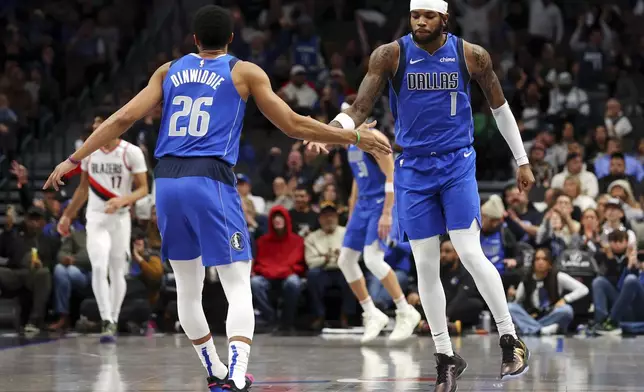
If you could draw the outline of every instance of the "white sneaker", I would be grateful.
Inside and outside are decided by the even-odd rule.
[[[377,308],[376,311],[369,313],[363,313],[363,323],[365,330],[360,342],[365,343],[372,341],[377,338],[380,333],[387,325],[389,321],[389,317],[379,310]]]
[[[389,337],[389,342],[399,342],[407,339],[411,337],[415,329],[418,325],[421,319],[420,313],[413,307],[410,305],[405,309],[396,310],[396,320],[395,327]]]
[[[547,336],[555,334],[558,330],[559,325],[555,323],[541,328],[540,331],[541,336]]]

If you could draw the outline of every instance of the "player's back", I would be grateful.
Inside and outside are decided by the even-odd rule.
[[[359,198],[379,198],[384,197],[385,192],[384,187],[387,178],[380,168],[375,158],[371,155],[361,150],[352,144],[348,149],[348,160],[357,185]]]
[[[217,157],[233,167],[238,159],[239,142],[244,116],[246,103],[239,94],[233,82],[231,72],[238,59],[228,54],[215,58],[203,58],[196,54],[191,53],[173,62],[170,67],[163,83],[163,113],[155,155],[158,159],[167,156],[184,158],[189,157]]]
[[[473,141],[473,120],[470,103],[470,78],[463,51],[463,40],[451,34],[447,34],[446,43],[432,55],[415,44],[411,34],[397,40],[400,47],[399,65],[396,73],[390,82],[390,104],[396,120],[395,125],[396,141],[406,153],[426,155],[444,154],[471,145]]]

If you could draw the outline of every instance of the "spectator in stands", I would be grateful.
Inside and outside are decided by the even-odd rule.
[[[599,252],[596,257],[600,268],[600,275],[592,282],[593,300],[595,308],[595,314],[596,332],[602,335],[607,334],[621,334],[621,329],[618,324],[622,321],[644,321],[644,288],[639,280],[640,264],[637,259],[637,253],[635,248],[629,245],[629,236],[625,231],[615,230],[609,234],[608,239],[609,245],[605,252]]]
[[[626,180],[616,180],[609,185],[608,190],[609,196],[619,199],[622,203],[622,208],[627,221],[640,219],[643,217],[642,206],[637,202],[630,185]]]
[[[588,116],[590,113],[590,108],[586,91],[573,85],[573,80],[572,75],[568,72],[561,72],[557,79],[557,87],[550,90],[550,106],[547,111],[549,115],[557,117],[561,119],[570,121],[575,119],[579,116]]]
[[[264,214],[266,207],[266,202],[262,197],[253,195],[251,192],[251,185],[250,178],[246,175],[242,173],[236,173],[237,181],[237,190],[241,198],[249,198],[253,202],[256,214]]]
[[[302,285],[301,277],[305,274],[306,265],[304,261],[304,240],[292,231],[292,225],[290,216],[287,210],[282,206],[276,205],[269,212],[269,224],[268,233],[260,237],[257,241],[257,253],[253,266],[253,276],[251,280],[252,291],[255,307],[259,310],[261,317],[268,325],[273,326],[277,321],[276,313],[272,301],[273,294],[277,291],[283,300],[283,309],[279,328],[288,331],[294,328],[294,323]]]
[[[16,114],[9,106],[9,100],[5,94],[0,94],[0,153],[8,157],[10,160],[14,160],[18,147],[18,119]]]
[[[266,216],[262,215],[257,215],[254,209],[255,208],[253,202],[249,199],[242,199],[242,207],[249,232],[252,251],[253,256],[256,256],[257,247],[256,249],[257,240],[266,233],[268,226],[268,222]]]
[[[267,208],[268,210],[272,209],[275,205],[280,205],[284,207],[288,210],[291,210],[294,206],[294,201],[292,195],[288,191],[287,185],[285,179],[282,177],[276,177],[273,181],[272,187],[274,196],[273,200],[267,202]]]
[[[504,190],[505,200],[505,204],[507,208],[505,215],[505,222],[510,230],[518,241],[531,242],[536,237],[539,226],[543,218],[543,214],[536,209],[533,204],[528,199],[526,192],[520,192],[516,185],[510,185]]]
[[[622,143],[620,139],[610,138],[607,143],[607,147],[606,154],[595,161],[595,175],[600,179],[610,174],[610,164],[614,153],[622,153]],[[624,174],[627,176],[632,176],[638,181],[644,180],[644,168],[637,158],[624,154],[624,159],[625,165]]]
[[[516,258],[517,252],[516,246],[517,242],[516,238],[503,222],[504,212],[505,214],[503,203],[500,197],[496,195],[492,195],[481,207],[481,230],[480,239],[483,251],[485,255],[495,266],[501,276],[506,287],[518,284],[519,278],[517,271],[517,262]]]
[[[0,290],[5,296],[7,292],[15,294],[24,288],[30,293],[32,301],[31,312],[28,323],[25,327],[25,332],[32,333],[39,332],[46,315],[46,307],[51,290],[51,279],[50,268],[54,265],[57,249],[57,245],[55,241],[43,235],[42,230],[45,224],[45,211],[37,207],[31,207],[27,213],[25,221],[22,227],[10,227],[0,234],[0,256],[8,259],[6,266],[0,267]]]
[[[617,231],[621,231],[625,232],[628,238],[628,245],[637,251],[637,240],[633,231],[627,228],[624,224],[625,215],[622,202],[616,198],[609,198],[606,202],[604,216],[605,220],[601,230],[601,238],[603,246],[604,247],[608,246],[609,241],[608,241],[610,233]]]
[[[589,290],[586,286],[569,275],[556,269],[553,258],[549,250],[545,248],[539,248],[535,253],[531,273],[527,274],[516,290],[509,291],[515,299],[509,305],[510,314],[516,326],[521,333],[528,335],[550,335],[559,331],[566,332],[570,323],[574,317],[573,309],[570,304],[588,295]]]
[[[310,80],[317,81],[320,72],[326,68],[321,51],[321,39],[315,32],[315,26],[311,17],[302,13],[296,21],[296,34],[294,35],[291,47],[292,51],[291,59],[295,67],[301,67]]]
[[[325,318],[324,296],[329,287],[333,286],[341,288],[342,302],[341,324],[344,328],[348,326],[348,317],[356,313],[356,302],[351,290],[337,264],[339,254],[346,228],[338,225],[339,216],[336,207],[333,203],[323,203],[321,207],[319,219],[320,228],[308,235],[305,239],[305,259],[309,269],[307,276],[312,308],[315,319],[312,325],[313,330],[319,330],[323,325]]]
[[[91,265],[87,251],[86,244],[86,230],[70,230],[69,234],[63,237],[61,247],[57,255],[58,263],[54,269],[53,277],[54,301],[54,309],[59,317],[58,321],[50,325],[49,329],[53,331],[64,330],[70,326],[70,303],[72,292],[81,293],[90,286],[91,278]]]
[[[589,135],[590,139],[586,143],[586,152],[587,158],[590,162],[594,162],[598,158],[604,155],[607,149],[608,134],[605,125],[599,125],[595,127],[593,132]]]
[[[579,177],[570,176],[564,181],[563,188],[564,194],[568,195],[572,200],[573,206],[579,208],[582,212],[589,208],[595,208],[596,204],[595,200],[591,197],[582,193],[582,185]]]
[[[605,120],[604,120],[606,129],[610,137],[622,138],[632,132],[633,127],[628,117],[623,113],[621,105],[617,99],[611,98],[606,102]]]
[[[130,276],[137,279],[145,288],[150,307],[154,306],[159,298],[162,281],[164,274],[164,268],[160,253],[159,251],[149,247],[146,241],[146,234],[138,230],[133,233],[132,240],[130,271]]]
[[[532,0],[529,2],[530,6],[528,31],[531,37],[530,48],[531,54],[536,58],[540,56],[543,45],[548,42],[553,43],[558,45],[562,40],[564,33],[564,28],[563,17],[560,8],[551,0]]]
[[[348,208],[344,200],[344,196],[338,194],[338,190],[335,183],[330,183],[325,186],[322,193],[320,197],[320,204],[326,202],[330,202],[336,205],[337,210],[339,215],[339,219],[340,225],[346,225],[348,218]]]
[[[546,214],[537,234],[535,242],[539,247],[548,247],[555,258],[560,256],[567,247],[571,244],[572,238],[572,234],[578,231],[579,227],[574,225],[575,221],[571,218],[569,213],[563,211],[556,207],[550,209]],[[560,198],[565,196],[570,201],[568,196],[562,195]],[[576,228],[576,230],[571,228]]]
[[[548,161],[558,170],[566,164],[569,153],[569,148],[570,144],[575,143],[575,136],[574,127],[572,123],[567,121],[563,124],[563,128],[560,142],[552,146],[549,150]]]
[[[618,180],[624,180],[628,182],[632,189],[636,189],[639,182],[633,175],[626,175],[626,158],[624,154],[620,152],[615,152],[610,157],[609,174],[603,177],[599,180],[599,191],[603,193],[608,192],[609,185]]]
[[[590,252],[594,254],[602,248],[600,233],[600,222],[597,210],[589,208],[582,213],[581,227],[580,232],[574,234],[572,240],[570,247],[572,249],[577,249]]]
[[[156,207],[151,205],[150,220],[148,223],[146,232],[147,234],[147,246],[156,251],[161,251],[161,238],[158,226],[157,220]]]
[[[601,28],[594,28],[590,30],[588,42],[585,46],[577,45],[575,49],[579,49],[579,59],[578,86],[583,89],[593,91],[598,91],[606,82],[606,77],[605,72],[608,59],[608,53],[604,51],[602,44],[604,40]],[[609,42],[611,37],[606,37]]]
[[[318,101],[319,97],[314,88],[308,83],[306,74],[307,72],[305,67],[301,65],[294,65],[290,71],[291,78],[290,82],[280,89],[278,93],[282,99],[286,102],[296,111],[303,114],[312,114],[313,109]]]
[[[293,231],[304,238],[310,233],[318,228],[318,216],[316,212],[311,209],[311,195],[308,186],[304,185],[299,185],[294,192],[294,207],[289,211],[292,221],[293,227]]]
[[[554,167],[549,163],[545,161],[545,157],[546,151],[544,146],[540,143],[534,143],[530,150],[530,162],[532,171],[535,177],[535,187],[547,188],[550,187],[551,182],[556,173]]]
[[[551,186],[553,188],[563,189],[566,178],[571,177],[578,178],[581,184],[581,194],[594,198],[598,195],[598,180],[592,172],[587,171],[581,155],[576,153],[568,154],[566,161],[566,166],[562,172],[554,176]]]

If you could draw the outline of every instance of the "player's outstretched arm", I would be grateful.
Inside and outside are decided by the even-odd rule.
[[[517,184],[520,191],[529,191],[535,180],[530,168],[529,162],[515,118],[505,98],[501,85],[495,72],[494,72],[492,60],[488,52],[480,46],[464,42],[464,50],[467,66],[473,79],[477,81],[487,99],[500,132],[503,136],[510,148],[517,164],[519,168],[517,172]]]
[[[390,154],[391,150],[390,143],[379,135],[369,132],[367,127],[360,127],[357,133],[353,128],[349,130],[339,129],[319,122],[309,117],[298,115],[278,96],[273,91],[268,77],[262,69],[253,63],[245,62],[239,62],[232,72],[238,72],[243,88],[247,89],[248,94],[253,96],[259,109],[272,123],[290,137],[298,139],[307,140],[324,143],[339,144],[355,144],[360,148],[375,155]]]
[[[87,139],[83,144],[69,159],[58,165],[43,187],[45,189],[52,186],[57,190],[62,183],[61,177],[74,168],[79,162],[104,145],[120,136],[136,122],[142,118],[162,101],[163,95],[162,83],[171,63],[166,63],[157,69],[150,79],[148,85],[124,106],[102,123]]]
[[[82,171],[80,177],[80,181],[79,185],[76,189],[68,206],[65,208],[57,225],[57,231],[62,235],[67,235],[69,232],[69,228],[72,220],[77,216],[78,212],[88,199],[89,189],[88,171]]]
[[[356,124],[361,124],[368,118],[372,111],[375,103],[381,96],[382,92],[388,81],[395,74],[398,64],[399,52],[400,48],[397,42],[393,42],[381,46],[375,49],[370,56],[368,70],[366,75],[360,84],[356,99],[353,104],[334,119],[330,125],[340,128],[350,128]]]

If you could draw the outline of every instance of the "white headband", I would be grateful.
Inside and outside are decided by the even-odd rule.
[[[441,14],[448,14],[448,3],[443,0],[410,0],[410,11],[419,10],[425,10],[434,11]]]

